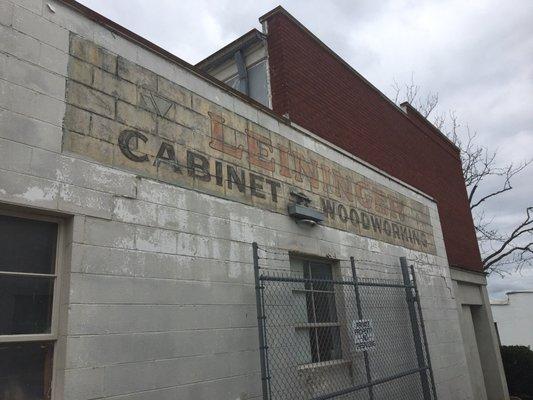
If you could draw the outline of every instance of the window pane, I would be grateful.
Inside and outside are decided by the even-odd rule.
[[[229,79],[225,82],[226,84],[234,89],[239,90],[239,84],[240,80],[238,75],[234,77]]]
[[[313,294],[316,319],[317,320],[313,322],[337,322],[337,318],[336,311],[334,295],[333,293],[315,292]]]
[[[50,333],[51,322],[54,278],[42,278],[0,275],[0,335],[19,334],[31,334]]]
[[[48,399],[51,386],[51,371],[52,345],[47,343],[10,343],[6,344],[0,344],[0,399],[13,400],[40,400]]]
[[[322,328],[317,328],[317,337],[320,357],[320,361],[327,361],[341,358],[340,341],[340,335],[338,327],[326,327]]]
[[[310,331],[310,338],[311,358],[311,362],[319,362],[320,360],[319,354],[318,351],[317,330],[316,328],[311,328]]]
[[[303,277],[306,279],[312,279],[311,275],[310,274],[309,262],[307,261],[303,261]],[[312,283],[308,282],[305,282],[305,289],[308,290],[312,290]]]
[[[268,89],[266,69],[266,59],[248,69],[249,91],[249,96],[263,105],[268,106]]]
[[[43,221],[38,221],[8,216],[0,215],[0,270],[4,271],[41,273],[50,274],[54,273],[55,255],[57,235],[57,224]]]
[[[327,264],[317,263],[311,262],[310,265],[311,275],[313,279],[324,280],[330,281],[333,279],[331,266]],[[333,284],[330,282],[313,282],[313,290],[320,290],[333,291]]]

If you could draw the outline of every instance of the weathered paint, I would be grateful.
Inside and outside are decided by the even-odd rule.
[[[65,115],[65,150],[80,154],[108,164],[134,171],[141,175],[285,214],[291,200],[291,190],[302,192],[312,200],[312,206],[322,210],[326,216],[326,225],[408,248],[434,254],[436,250],[428,208],[419,202],[399,193],[290,140],[164,79],[156,74],[122,58],[118,58],[118,69],[111,74],[100,68],[98,54],[110,58],[105,49],[76,36],[72,36],[67,100],[70,104]],[[107,76],[108,86],[100,86],[95,79],[101,75]],[[98,120],[98,125],[81,122],[90,118]],[[117,97],[116,108],[112,95]]]

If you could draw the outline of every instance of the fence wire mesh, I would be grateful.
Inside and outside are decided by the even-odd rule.
[[[303,259],[291,259],[291,269],[287,271],[261,269],[256,256],[257,269],[256,274],[258,309],[264,385],[264,398],[273,400],[364,399],[432,400],[436,399],[420,309],[417,304],[416,282],[412,280],[406,264],[392,279],[357,279],[354,260],[351,276],[340,276],[328,263]]]

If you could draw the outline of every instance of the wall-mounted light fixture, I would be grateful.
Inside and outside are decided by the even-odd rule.
[[[289,215],[297,221],[308,225],[313,226],[323,221],[325,217],[323,213],[315,209],[310,207],[311,199],[301,192],[291,191],[290,194],[294,201],[288,207],[288,211]]]

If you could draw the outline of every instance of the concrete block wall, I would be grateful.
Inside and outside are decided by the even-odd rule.
[[[171,399],[259,399],[261,390],[251,244],[255,240],[261,245],[340,259],[357,258],[391,265],[390,269],[361,262],[361,276],[376,276],[396,271],[399,256],[407,256],[416,266],[431,354],[440,400],[471,399],[471,393],[456,308],[436,205],[426,197],[349,158],[303,132],[286,125],[187,70],[113,33],[58,1],[26,0],[0,0],[0,203],[64,215],[66,223],[66,245],[62,275],[62,304],[54,370],[54,398],[67,400],[112,399],[118,400]],[[66,104],[65,91],[68,63],[69,38],[72,33],[96,43],[110,52],[176,83],[225,108],[285,136],[429,207],[438,255],[428,255],[327,227],[311,229],[299,226],[283,215],[148,179],[61,151]],[[112,87],[127,97],[128,87]],[[105,98],[98,112],[107,113]],[[99,55],[104,66],[112,58]],[[83,116],[74,122],[84,124]],[[80,64],[70,68],[85,68]]]

